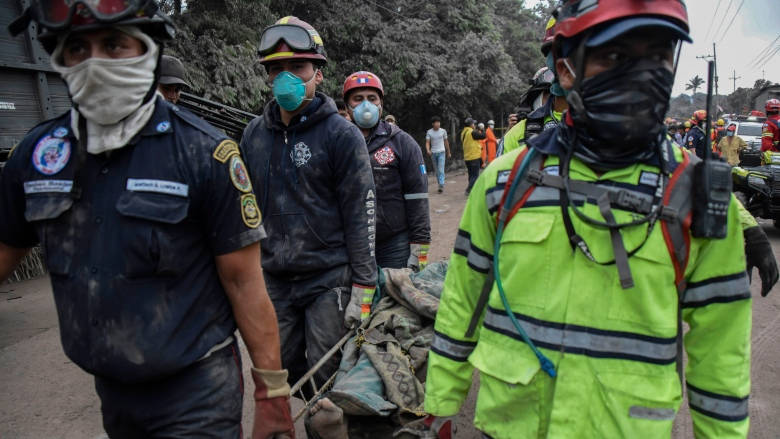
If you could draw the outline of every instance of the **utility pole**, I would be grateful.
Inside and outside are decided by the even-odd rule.
[[[717,64],[717,59],[715,43],[713,41],[713,54],[707,55],[696,56],[696,58],[701,59],[707,60],[712,59],[715,63],[714,81],[715,95],[715,105],[716,113],[718,108],[717,104],[718,88]]]
[[[727,78],[733,80],[733,92],[735,92],[736,88],[736,81],[737,79],[741,79],[741,76],[739,77],[736,76],[736,73],[734,69],[732,77]]]

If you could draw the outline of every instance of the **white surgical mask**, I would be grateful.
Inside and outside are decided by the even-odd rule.
[[[142,105],[144,98],[151,89],[154,82],[154,71],[157,63],[159,48],[150,37],[136,27],[126,26],[117,26],[118,29],[140,40],[146,45],[147,52],[137,57],[116,59],[90,58],[72,67],[63,66],[59,61],[64,45],[64,38],[58,45],[51,57],[52,66],[63,78],[67,84],[72,101],[77,106],[79,113],[89,121],[102,125],[113,125],[130,115]]]

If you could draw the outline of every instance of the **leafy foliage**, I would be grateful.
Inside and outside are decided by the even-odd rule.
[[[358,70],[371,70],[382,79],[385,90],[384,112],[394,114],[402,127],[421,141],[433,115],[441,116],[447,129],[460,128],[460,121],[469,116],[483,121],[494,119],[500,125],[527,86],[527,80],[544,62],[539,49],[539,44],[553,1],[543,1],[532,9],[524,7],[524,0],[444,0],[436,2],[420,2],[413,0],[323,0],[319,2],[300,0],[187,0],[184,7],[180,1],[166,0],[165,6],[179,27],[177,38],[168,50],[184,61],[194,93],[248,111],[258,113],[271,96],[263,67],[257,62],[256,47],[262,29],[286,15],[294,15],[312,24],[322,36],[328,55],[328,63],[324,71],[325,81],[320,89],[331,96],[340,98],[342,84],[347,75]]]
[[[686,90],[692,90],[693,95],[695,95],[698,88],[702,86],[703,85],[705,81],[698,75],[694,76],[696,77],[691,78],[687,84],[686,85]]]

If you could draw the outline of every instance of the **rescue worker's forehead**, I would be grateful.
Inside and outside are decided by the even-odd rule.
[[[279,70],[291,70],[291,69],[304,67],[311,64],[312,69],[316,68],[315,64],[310,60],[300,58],[302,59],[289,59],[281,60],[270,62],[264,64],[266,71]]]
[[[360,96],[364,98],[370,97],[374,94],[377,98],[381,98],[380,93],[375,88],[371,87],[360,87],[362,88],[357,88],[349,91],[346,97],[347,100],[351,99],[356,96]]]

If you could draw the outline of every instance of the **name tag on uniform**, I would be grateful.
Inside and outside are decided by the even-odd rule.
[[[73,185],[73,180],[35,180],[33,181],[26,181],[23,185],[25,194],[46,193],[70,193]]]
[[[152,192],[179,196],[184,197],[188,197],[188,185],[182,183],[171,181],[151,179],[138,179],[128,178],[126,189],[130,191],[147,192]]]
[[[655,173],[646,171],[642,171],[640,175],[639,183],[644,185],[653,186],[657,186],[658,182],[659,175]]]

